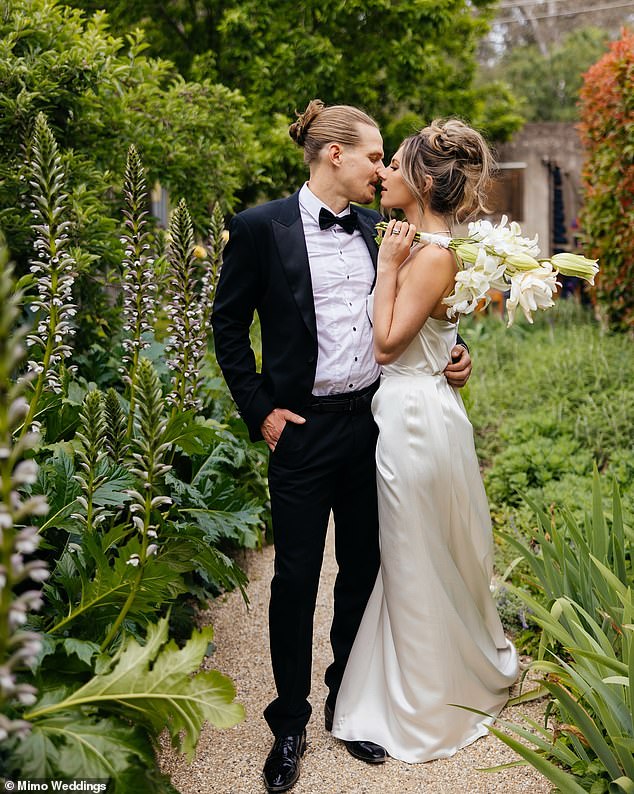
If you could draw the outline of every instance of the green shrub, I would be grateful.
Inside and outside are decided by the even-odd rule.
[[[552,517],[541,506],[535,505],[538,527],[527,542],[507,535],[508,542],[517,549],[530,568],[534,585],[542,598],[533,598],[525,591],[514,588],[513,593],[524,601],[530,616],[542,629],[539,658],[531,664],[532,670],[543,675],[537,692],[544,692],[551,697],[550,713],[553,729],[530,721],[530,730],[502,719],[497,721],[499,725],[516,733],[525,740],[524,745],[495,726],[491,731],[564,792],[630,792],[634,789],[634,602],[632,598],[634,532],[623,517],[618,489],[614,483],[611,510],[604,514],[600,477],[595,469],[592,492],[594,508],[579,522],[565,508]]]
[[[4,246],[0,254],[0,428],[0,529],[5,540],[0,548],[0,665],[7,671],[0,696],[0,761],[3,771],[33,778],[87,777],[112,778],[115,793],[175,791],[159,770],[153,754],[160,734],[167,729],[175,747],[191,755],[205,720],[221,728],[233,725],[244,716],[230,681],[216,671],[198,670],[211,647],[212,629],[192,633],[191,615],[182,605],[237,586],[245,594],[246,576],[226,553],[238,547],[260,544],[267,513],[261,454],[231,432],[228,424],[202,414],[207,328],[203,318],[213,293],[224,229],[216,213],[208,262],[196,248],[187,204],[181,201],[169,227],[171,244],[165,256],[174,289],[166,294],[156,289],[159,274],[146,226],[144,171],[134,147],[129,150],[126,174],[126,218],[122,357],[116,386],[105,394],[83,378],[72,363],[75,308],[71,295],[77,267],[68,243],[69,211],[62,157],[43,113],[38,115],[31,148],[35,294],[28,297],[15,289]],[[155,309],[170,316],[163,343],[154,337]],[[33,328],[14,329],[24,303],[34,315]],[[215,400],[215,414],[229,417],[227,392]],[[186,284],[187,304],[184,309],[174,290]],[[37,549],[39,537],[44,540],[39,560],[23,560]]]
[[[534,326],[517,325],[507,330],[502,320],[493,316],[466,318],[460,330],[470,344],[475,370],[467,388],[466,403],[475,430],[477,446],[496,527],[508,530],[511,518],[520,536],[529,532],[534,522],[532,513],[523,500],[524,495],[538,503],[555,504],[563,500],[578,518],[592,504],[588,483],[594,460],[602,471],[611,473],[617,479],[626,509],[634,506],[634,394],[630,385],[634,380],[634,354],[629,340],[622,335],[604,332],[589,311],[571,301],[562,301],[547,314],[536,316]]]
[[[235,203],[237,193],[250,178],[255,145],[241,94],[209,80],[185,82],[170,62],[148,57],[142,32],[136,30],[119,39],[109,33],[107,16],[101,11],[89,16],[53,0],[14,0],[0,3],[0,223],[20,275],[25,271],[31,243],[30,143],[37,113],[43,112],[57,141],[66,178],[70,246],[77,265],[76,297],[80,330],[76,344],[77,350],[105,355],[119,319],[118,306],[112,307],[112,296],[124,254],[120,240],[121,190],[128,146],[133,141],[144,159],[150,188],[158,179],[176,201],[186,194],[197,233],[203,234],[213,202],[219,202],[226,212]]]

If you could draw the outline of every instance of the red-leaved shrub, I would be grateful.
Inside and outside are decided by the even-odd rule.
[[[612,44],[609,51],[585,74],[580,96],[580,131],[586,156],[583,174],[584,190],[584,205],[580,216],[581,226],[587,245],[587,254],[599,259],[600,270],[596,290],[597,308],[610,327],[620,330],[634,329],[634,31],[624,29],[621,38]]]

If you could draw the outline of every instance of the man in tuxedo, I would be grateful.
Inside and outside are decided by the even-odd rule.
[[[329,516],[333,511],[338,572],[334,594],[334,613],[330,635],[334,658],[325,675],[329,691],[324,710],[326,727],[329,731],[341,678],[379,567],[378,527],[374,459],[377,430],[369,407],[381,373],[373,355],[371,324],[365,304],[374,283],[377,253],[375,224],[382,218],[377,212],[350,203],[367,204],[373,202],[383,157],[382,138],[375,122],[360,110],[347,106],[325,106],[315,99],[288,132],[302,148],[311,174],[308,182],[292,196],[245,210],[233,218],[216,295],[212,320],[218,361],[252,440],[264,439],[270,448],[269,481],[275,550],[275,566],[269,612],[270,650],[278,697],[263,712],[275,738],[263,771],[268,792],[286,792],[298,779],[311,709],[308,699],[311,681],[313,617]],[[458,344],[446,373],[451,384],[464,385],[472,366],[466,348]],[[369,763],[382,763],[386,757],[385,750],[361,737],[345,744],[352,755]],[[258,373],[248,331],[256,311],[260,319],[262,343],[262,371]]]

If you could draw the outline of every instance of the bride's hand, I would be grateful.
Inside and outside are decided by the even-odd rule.
[[[389,223],[385,232],[379,249],[378,266],[380,270],[392,271],[396,270],[405,260],[409,256],[416,232],[416,227],[412,224],[405,222],[398,221],[393,219]]]

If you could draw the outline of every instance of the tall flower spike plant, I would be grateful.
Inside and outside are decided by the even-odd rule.
[[[132,605],[141,586],[147,563],[158,552],[158,525],[155,521],[156,511],[172,503],[172,499],[160,493],[164,476],[171,467],[164,459],[171,445],[163,440],[167,423],[163,415],[164,401],[159,379],[150,361],[143,358],[139,362],[137,372],[138,399],[136,417],[138,427],[133,443],[132,457],[135,463],[131,470],[141,484],[138,490],[132,489],[127,492],[132,498],[131,511],[134,525],[139,534],[140,542],[140,551],[131,555],[127,562],[137,569],[128,597],[102,645],[102,649],[106,649],[115,637]]]
[[[31,174],[30,185],[32,189],[31,209],[33,220],[35,258],[30,261],[30,269],[37,280],[38,297],[31,301],[31,308],[36,314],[36,327],[27,337],[27,345],[34,350],[39,348],[41,359],[28,361],[29,370],[37,376],[28,412],[21,431],[23,435],[29,430],[38,410],[42,392],[46,386],[59,394],[62,390],[60,371],[64,360],[72,355],[68,340],[75,332],[71,324],[76,311],[72,298],[72,289],[75,277],[75,261],[69,251],[69,233],[70,221],[66,219],[65,177],[57,144],[44,115],[40,113],[36,118],[31,148]]]
[[[170,270],[167,311],[170,323],[168,328],[169,338],[165,349],[168,355],[167,365],[172,374],[172,388],[166,399],[172,406],[172,416],[183,410],[201,408],[201,402],[197,395],[201,379],[200,366],[207,347],[207,332],[203,322],[204,309],[201,297],[201,280],[199,274],[199,261],[194,250],[194,239],[192,221],[185,201],[181,198],[172,216],[169,230],[170,240],[168,258]]]
[[[94,503],[95,491],[108,479],[103,464],[108,454],[105,414],[102,395],[97,389],[86,394],[82,405],[76,437],[82,444],[75,452],[79,470],[73,477],[80,485],[83,493],[75,499],[84,510],[80,513],[75,513],[72,517],[79,521],[86,532],[92,533],[106,517],[106,511]]]
[[[127,460],[129,446],[128,420],[121,406],[118,394],[113,388],[109,388],[104,399],[105,433],[105,443],[108,454],[115,465],[125,465]]]
[[[222,254],[228,238],[228,232],[225,228],[224,216],[218,203],[215,203],[212,211],[209,232],[209,255],[206,268],[202,278],[203,328],[209,328],[214,298],[222,264]]]
[[[30,611],[40,609],[42,602],[40,591],[34,587],[48,578],[48,571],[44,563],[34,557],[39,541],[36,528],[27,524],[32,516],[45,514],[48,509],[44,496],[34,496],[24,499],[19,492],[20,487],[35,482],[38,467],[33,460],[23,460],[24,453],[39,442],[38,434],[28,431],[14,442],[14,432],[28,414],[28,404],[24,396],[29,376],[14,382],[13,377],[26,354],[22,343],[26,329],[14,330],[20,313],[21,295],[13,292],[13,279],[4,241],[0,240],[0,385],[0,743],[18,739],[30,730],[29,723],[19,717],[19,707],[36,702],[35,688],[18,680],[19,671],[34,664],[40,649],[39,634],[22,629]]]
[[[128,435],[131,435],[136,401],[136,374],[141,354],[150,344],[148,337],[153,331],[157,290],[154,268],[155,259],[152,252],[146,219],[148,200],[144,168],[136,148],[132,144],[128,151],[124,185],[126,205],[124,212],[126,230],[121,240],[125,246],[122,283],[123,295],[123,329],[126,334],[123,340],[124,355],[123,360],[125,366],[123,378],[128,388],[130,406],[128,421]]]

